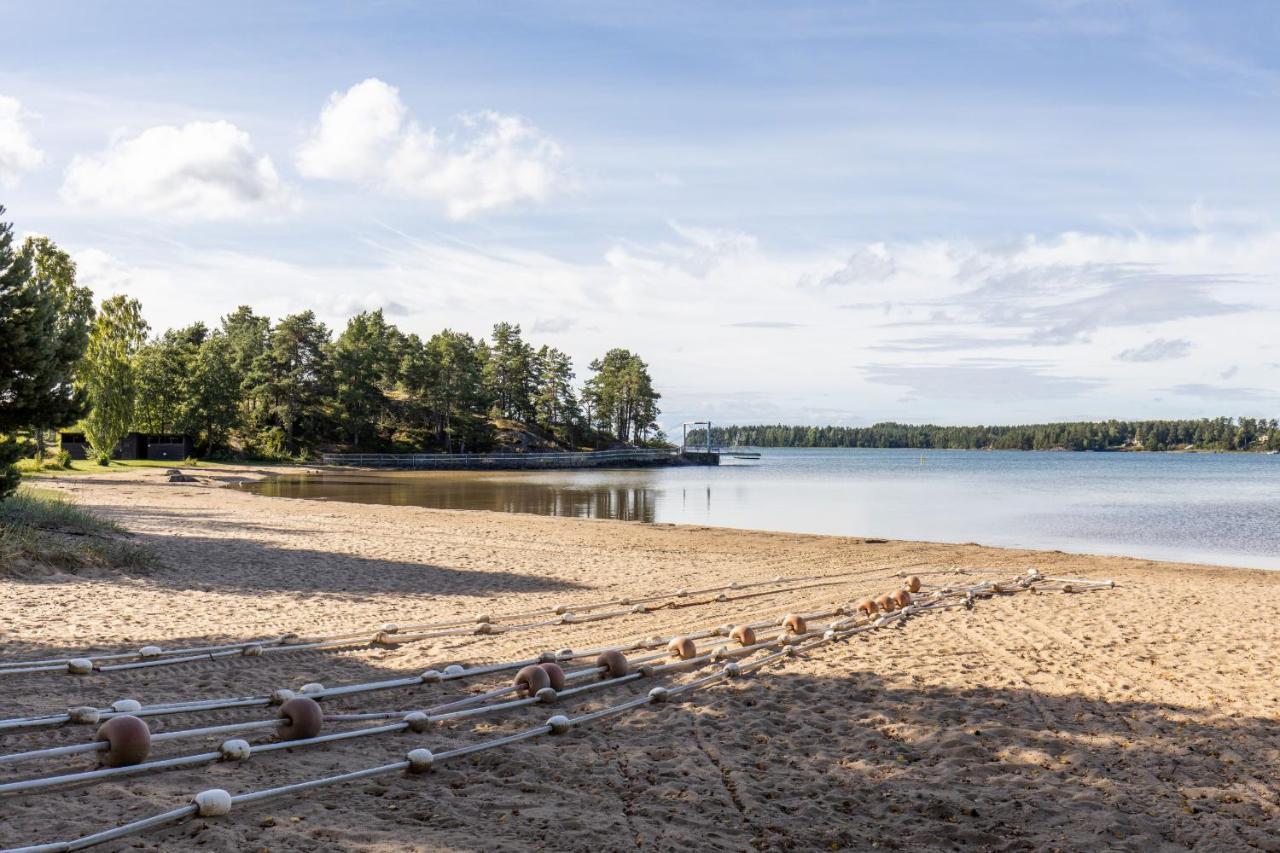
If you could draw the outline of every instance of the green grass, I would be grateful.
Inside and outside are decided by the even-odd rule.
[[[0,576],[10,576],[46,573],[50,570],[73,572],[93,568],[116,569],[135,572],[146,571],[155,564],[155,556],[150,550],[129,540],[127,532],[117,524],[86,512],[55,491],[24,486],[15,494],[0,503]]]

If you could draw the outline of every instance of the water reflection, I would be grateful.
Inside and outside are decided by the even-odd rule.
[[[380,472],[376,474],[329,474],[278,478],[246,486],[250,491],[271,496],[335,500],[351,502],[423,506],[441,509],[480,510],[587,518],[600,518],[651,523],[655,520],[658,491],[644,484],[592,483],[554,483],[539,477],[512,475]]]
[[[1045,548],[1275,568],[1280,568],[1280,458],[1256,454],[1035,453],[843,450],[768,450],[758,464],[644,469],[541,472],[342,472],[279,478],[248,487],[259,493],[289,497],[650,522],[722,526],[752,529]]]

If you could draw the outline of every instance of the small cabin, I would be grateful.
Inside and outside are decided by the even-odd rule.
[[[194,455],[194,439],[187,435],[165,435],[130,432],[118,442],[112,453],[112,459],[129,460],[139,460],[143,459],[180,461]],[[63,432],[59,434],[61,449],[67,451],[72,459],[90,459],[91,450],[84,433]]]

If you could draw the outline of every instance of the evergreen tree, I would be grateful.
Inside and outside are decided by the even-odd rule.
[[[310,439],[322,438],[327,405],[332,391],[331,366],[328,357],[329,332],[310,310],[283,318],[270,333],[265,350],[255,360],[251,374],[258,382],[251,391],[265,401],[265,414],[274,421],[279,437],[267,440],[267,450],[276,453],[283,451],[298,452],[300,438]]]
[[[334,377],[337,415],[353,445],[359,446],[362,437],[371,437],[386,414],[389,402],[387,392],[395,386],[399,370],[398,356],[403,346],[398,330],[386,323],[382,310],[357,314],[349,320],[346,328],[334,343],[331,354]]]

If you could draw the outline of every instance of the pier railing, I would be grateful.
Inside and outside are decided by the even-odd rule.
[[[495,470],[614,467],[668,464],[676,460],[680,454],[678,450],[633,448],[614,450],[579,452],[564,452],[428,454],[361,453],[322,454],[322,461],[328,465],[376,468],[391,468],[425,470],[458,470],[491,469]]]

